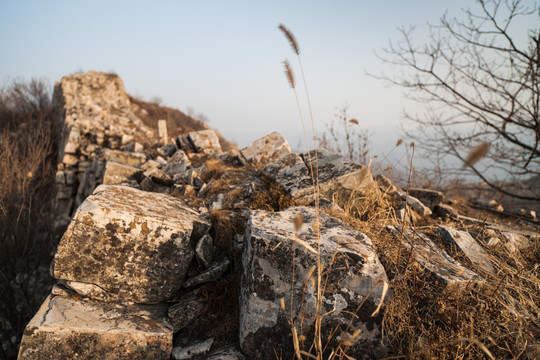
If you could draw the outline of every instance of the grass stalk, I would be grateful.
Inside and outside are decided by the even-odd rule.
[[[284,34],[298,58],[302,75],[302,79],[306,95],[311,122],[313,135],[315,160],[315,170],[313,165],[313,161],[309,147],[309,142],[307,138],[307,133],[296,89],[295,82],[292,70],[288,61],[284,62],[286,76],[290,84],[294,91],[297,104],[302,124],[308,157],[309,167],[312,179],[313,188],[315,197],[316,221],[314,228],[317,238],[317,260],[316,313],[314,343],[317,357],[322,359],[323,353],[322,338],[322,303],[323,299],[322,284],[322,273],[323,267],[321,262],[320,239],[320,217],[318,173],[318,156],[316,136],[312,109],[306,79],[301,60],[298,43],[292,32],[284,25],[280,23],[279,28]]]

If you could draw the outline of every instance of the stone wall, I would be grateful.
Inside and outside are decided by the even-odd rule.
[[[56,203],[57,225],[60,229],[66,227],[75,210],[82,202],[100,183],[104,173],[106,161],[110,158],[110,150],[132,150],[143,151],[142,143],[152,143],[156,135],[155,129],[150,129],[135,115],[135,111],[125,91],[121,78],[116,75],[97,72],[90,72],[63,77],[54,87],[53,103],[57,137],[59,146],[58,167],[56,179],[57,189]]]
[[[371,170],[324,150],[308,153],[294,153],[280,133],[269,134],[242,150],[223,152],[216,134],[210,129],[181,135],[162,147],[144,142],[157,136],[134,116],[120,79],[112,74],[91,73],[66,77],[54,89],[61,149],[57,177],[59,225],[67,225],[50,270],[58,283],[26,329],[19,352],[19,359],[101,358],[112,359],[260,359],[291,358],[300,351],[313,352],[311,345],[319,323],[327,357],[336,349],[346,349],[347,358],[374,359],[388,355],[389,344],[382,331],[382,310],[393,289],[387,291],[392,264],[384,263],[377,247],[383,232],[410,255],[411,261],[449,294],[458,294],[472,287],[481,288],[494,273],[496,264],[485,251],[486,247],[505,247],[518,262],[538,241],[538,231],[518,230],[460,215],[441,193],[416,189],[413,197],[383,176],[372,177]],[[351,198],[368,198],[374,194],[390,205],[391,221],[370,237],[345,220]],[[479,241],[479,235],[462,224],[480,222],[491,237],[488,244]],[[474,271],[445,251],[445,243],[466,262]],[[431,224],[432,231],[408,226],[411,222]],[[312,172],[318,174],[319,191],[314,191]]]

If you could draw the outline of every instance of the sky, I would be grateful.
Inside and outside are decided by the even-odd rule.
[[[296,59],[287,41],[277,27],[282,22],[293,32],[299,44],[317,132],[322,133],[343,105],[348,104],[350,117],[357,119],[361,127],[372,134],[372,154],[382,156],[390,151],[401,136],[399,128],[403,121],[402,109],[416,111],[417,105],[404,98],[402,90],[367,75],[393,72],[377,56],[390,40],[399,41],[398,27],[416,26],[417,39],[421,41],[428,22],[435,24],[446,11],[449,16],[461,14],[461,8],[475,7],[474,0],[424,0],[258,1],[205,1],[137,1],[85,1],[16,1],[0,0],[0,80],[39,77],[53,84],[64,76],[81,71],[95,70],[116,73],[122,77],[127,92],[147,100],[159,97],[165,105],[185,111],[189,108],[206,116],[211,126],[242,147],[274,130],[282,133],[297,150],[302,137],[302,129],[294,95],[284,75],[282,62],[286,57],[290,60],[297,77],[300,73]]]

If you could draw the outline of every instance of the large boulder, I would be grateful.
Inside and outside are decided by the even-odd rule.
[[[156,303],[169,299],[181,286],[193,256],[196,243],[208,230],[210,225],[193,210],[184,205],[180,200],[164,194],[151,193],[121,186],[101,185],[84,202],[78,209],[72,221],[60,242],[54,259],[53,276],[58,279],[92,284],[101,288],[107,293],[109,301],[129,301],[139,303]],[[83,295],[92,297],[92,293]]]
[[[172,343],[173,331],[164,320],[166,311],[165,306],[155,305],[126,305],[89,301],[80,301],[74,297],[57,296],[51,295],[44,302],[26,328],[20,346],[18,360],[31,359],[52,360],[63,359],[107,359],[112,360],[127,359],[132,360],[161,359],[168,360],[172,351]]]
[[[240,343],[243,350],[252,359],[270,359],[276,353],[293,354],[292,326],[298,334],[308,340],[304,349],[308,351],[313,338],[315,317],[325,315],[322,319],[323,341],[329,341],[327,350],[328,354],[339,345],[340,341],[352,338],[354,333],[361,334],[353,340],[347,354],[355,358],[367,356],[379,359],[385,352],[380,332],[381,316],[370,317],[383,294],[381,281],[387,281],[386,273],[380,262],[370,239],[365,235],[346,225],[339,220],[322,213],[317,215],[315,208],[305,207],[294,207],[278,213],[259,211],[252,212],[246,231],[242,261],[243,265],[240,305]],[[322,307],[317,316],[317,282],[318,244],[320,244],[320,263],[322,267],[321,302]],[[320,243],[315,230],[318,225],[320,232]],[[337,330],[329,340],[328,337],[333,330]]]

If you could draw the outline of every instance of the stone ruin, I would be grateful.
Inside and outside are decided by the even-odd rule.
[[[292,330],[311,340],[317,312],[316,265],[320,260],[329,280],[322,297],[324,338],[335,328],[329,349],[349,339],[348,356],[357,359],[385,357],[389,349],[381,331],[381,314],[375,315],[378,304],[384,300],[383,284],[389,280],[371,238],[323,209],[342,212],[336,193],[381,191],[398,204],[395,211],[398,218],[440,216],[476,222],[457,213],[440,192],[418,189],[407,193],[381,175],[374,178],[368,168],[352,163],[338,155],[322,150],[317,153],[294,153],[281,135],[273,132],[238,151],[223,152],[216,134],[211,129],[178,136],[165,146],[158,145],[156,130],[147,127],[137,118],[119,77],[96,72],[64,77],[55,88],[54,99],[60,147],[56,199],[57,227],[64,231],[50,270],[57,283],[27,327],[20,346],[19,359],[275,359],[277,353],[288,359],[294,352]],[[405,248],[414,248],[415,261],[448,287],[457,289],[484,282],[484,275],[497,271],[471,233],[439,225],[441,237],[458,247],[483,273],[476,273],[461,264],[437,245],[429,235],[420,231],[403,232],[402,226],[390,225],[385,230],[396,235]],[[290,200],[290,206],[280,211],[249,208],[247,199],[259,194],[261,178],[272,180]],[[488,224],[496,232],[492,241],[517,254],[530,248],[539,235]],[[209,161],[220,161],[230,165],[221,175],[208,179]],[[311,173],[316,166],[321,198],[318,208]],[[216,222],[214,217],[227,208],[226,219]],[[230,243],[220,244],[228,231]]]

